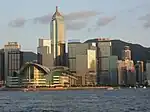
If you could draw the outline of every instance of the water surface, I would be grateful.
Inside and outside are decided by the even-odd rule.
[[[90,90],[76,90],[56,91],[45,91],[29,92],[7,91],[0,91],[0,112],[150,112],[150,89],[144,89],[140,88],[138,89],[123,89],[110,91],[106,90],[100,90],[96,89]]]

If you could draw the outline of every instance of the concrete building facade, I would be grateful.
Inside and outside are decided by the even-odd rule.
[[[44,66],[49,67],[49,68],[53,66],[53,56],[51,52],[51,40],[49,39],[39,39],[39,44],[37,50],[37,60],[38,64],[40,64]]]
[[[129,46],[125,46],[123,51],[122,52],[122,59],[124,60],[128,60],[126,59],[131,60],[131,51]]]
[[[136,73],[134,63],[132,59],[131,61],[131,51],[129,50],[129,46],[125,46],[125,49],[121,52],[123,52],[122,55],[123,53],[122,58],[123,60],[118,62],[118,83],[119,85],[134,86],[136,85]]]
[[[83,83],[78,85],[86,85],[88,81],[89,82],[91,82],[87,80],[90,80],[88,76],[86,75],[93,74],[93,77],[97,78],[96,77],[95,75],[96,71],[96,46],[93,45],[93,43],[86,43],[74,42],[70,42],[72,43],[68,43],[68,61],[70,70],[72,73],[76,73],[78,76],[79,78],[80,76],[83,77],[78,79],[82,80],[77,82],[81,82]],[[94,85],[95,83],[95,82],[93,83]],[[96,79],[94,80],[96,81]]]
[[[10,61],[11,63],[11,55],[12,57],[11,53],[12,51],[14,55],[16,51],[17,55],[20,51],[21,47],[17,42],[8,42],[8,44],[4,45],[4,60],[5,70],[4,68],[5,76],[5,80],[6,82],[4,83],[7,83],[7,76],[8,76],[12,73],[9,72],[9,68],[7,68],[11,66],[11,65]]]

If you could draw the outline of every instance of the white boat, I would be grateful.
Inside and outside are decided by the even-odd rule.
[[[131,86],[128,88],[133,88]]]
[[[133,88],[136,89],[136,87]]]
[[[23,91],[26,92],[30,89],[27,88],[24,88]]]
[[[146,89],[146,86],[144,86],[143,89]]]
[[[106,89],[108,90],[114,90],[114,88],[113,87],[109,87],[109,88]]]

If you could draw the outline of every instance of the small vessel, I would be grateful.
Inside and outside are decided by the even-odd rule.
[[[23,91],[26,92],[30,89],[27,88],[24,88]]]
[[[133,88],[136,89],[136,87]]]
[[[112,87],[108,87],[107,90],[114,90],[114,88]]]
[[[28,87],[23,89],[24,92],[32,91],[36,91],[37,90],[36,87],[36,86],[31,87],[33,86],[28,86]]]
[[[128,88],[133,88],[131,86]]]
[[[144,86],[143,89],[146,89],[146,86]]]

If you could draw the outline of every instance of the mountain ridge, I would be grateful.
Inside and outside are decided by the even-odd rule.
[[[116,40],[111,40],[112,44],[112,55],[114,55],[118,56],[118,59],[121,60],[122,55],[122,51],[124,48],[124,46],[129,46],[131,51],[132,59],[134,62],[135,63],[138,61],[143,61],[144,63],[144,70],[145,68],[145,64],[147,60],[150,60],[150,49],[149,47],[145,47],[140,44],[129,43],[118,39]],[[97,39],[92,39],[85,41],[85,43],[93,42],[97,42]]]

